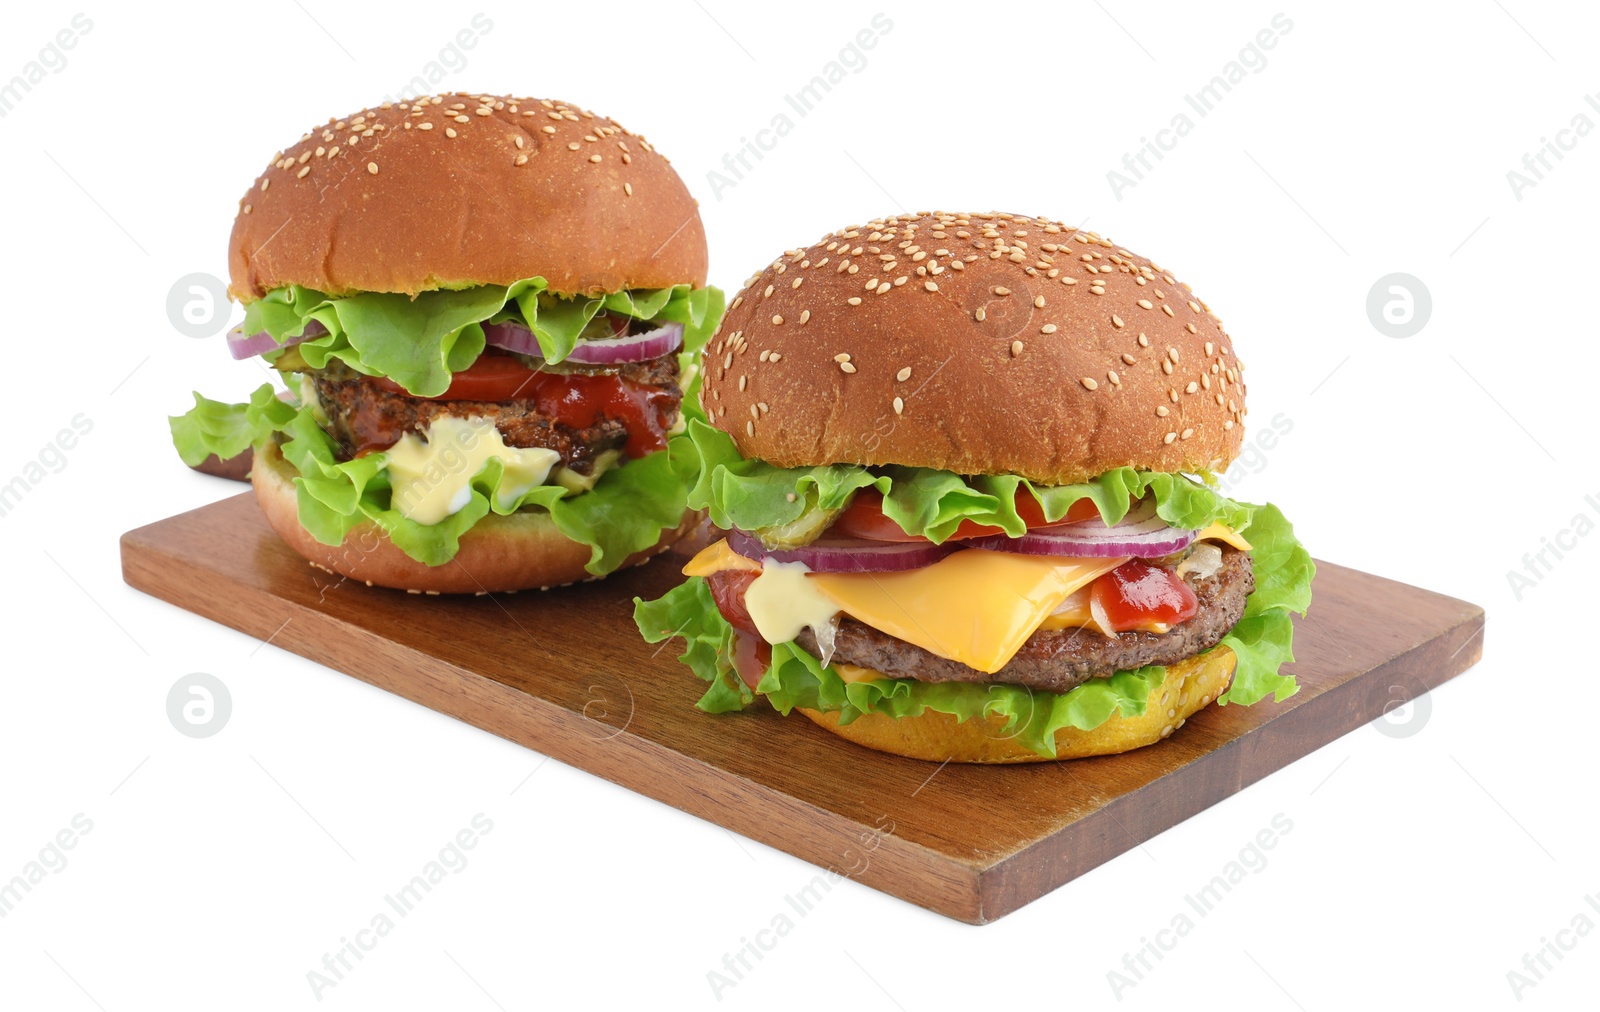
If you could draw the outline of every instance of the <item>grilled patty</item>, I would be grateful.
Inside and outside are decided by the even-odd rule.
[[[595,425],[577,429],[538,414],[534,400],[496,402],[420,399],[385,389],[372,379],[346,368],[336,367],[307,373],[328,421],[325,427],[347,458],[363,448],[390,446],[407,432],[422,433],[439,415],[492,418],[506,445],[519,448],[540,447],[557,451],[563,464],[579,474],[591,474],[594,458],[608,450],[621,450],[629,440],[628,424],[621,419],[601,416]],[[615,373],[628,383],[663,391],[671,410],[676,412],[681,402],[677,356],[670,354],[656,359],[593,372]]]
[[[888,676],[930,682],[953,681],[1020,685],[1051,692],[1065,692],[1093,678],[1144,666],[1172,664],[1215,646],[1242,616],[1246,598],[1255,586],[1249,553],[1222,545],[1222,566],[1208,578],[1185,577],[1198,597],[1199,609],[1194,617],[1161,634],[1135,630],[1110,637],[1090,628],[1035,631],[1006,666],[991,674],[939,656],[845,616],[841,617],[833,660],[877,671]],[[807,628],[795,641],[807,651],[819,654],[813,633]]]

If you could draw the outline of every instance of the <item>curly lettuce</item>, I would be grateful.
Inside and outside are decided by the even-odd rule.
[[[894,717],[917,716],[928,710],[952,714],[960,720],[1000,716],[1006,722],[1000,733],[1042,756],[1055,757],[1055,732],[1067,727],[1091,731],[1115,715],[1143,715],[1149,694],[1165,680],[1165,667],[1149,666],[1093,680],[1060,694],[1001,684],[936,683],[887,678],[847,684],[834,669],[792,642],[773,645],[771,666],[753,691],[733,669],[733,629],[717,610],[704,579],[695,576],[653,602],[635,598],[635,620],[644,639],[654,644],[681,635],[688,646],[679,659],[710,685],[696,705],[707,712],[718,713],[744,708],[759,694],[783,714],[797,707],[837,713],[844,725],[869,712]],[[1279,670],[1293,660],[1291,612],[1306,613],[1315,566],[1276,506],[1233,504],[1254,512],[1251,529],[1256,585],[1241,619],[1222,641],[1238,658],[1232,684],[1218,702],[1250,705],[1271,694],[1280,702],[1297,691],[1293,677]]]
[[[365,521],[373,522],[407,555],[428,566],[444,565],[457,555],[461,536],[491,511],[504,516],[529,508],[544,509],[564,536],[591,547],[587,570],[598,577],[614,570],[631,555],[655,545],[662,530],[680,524],[693,475],[670,447],[683,436],[669,438],[668,449],[629,461],[602,474],[592,489],[575,493],[557,484],[539,485],[514,498],[502,494],[504,466],[493,457],[471,478],[469,503],[436,524],[421,524],[393,508],[385,452],[340,461],[336,442],[319,426],[312,409],[278,401],[270,384],[263,384],[246,404],[222,404],[196,395],[197,406],[185,415],[169,418],[175,444],[184,460],[203,460],[209,452],[228,457],[282,434],[280,453],[296,470],[298,516],[303,527],[322,544],[341,545],[352,528]]]
[[[803,527],[806,512],[844,509],[858,490],[871,487],[884,495],[883,513],[907,532],[941,544],[966,520],[999,527],[1012,537],[1020,537],[1028,526],[1016,511],[1017,491],[1023,488],[1038,501],[1048,521],[1060,519],[1081,499],[1090,499],[1108,525],[1122,520],[1132,501],[1152,494],[1158,515],[1172,526],[1199,530],[1217,520],[1240,532],[1250,525],[1250,509],[1183,475],[1119,468],[1082,483],[1059,486],[1039,485],[1014,475],[961,476],[947,471],[899,466],[868,467],[848,463],[786,469],[740,456],[729,435],[703,422],[690,422],[687,432],[699,477],[689,495],[690,508],[707,509],[714,525],[759,533],[767,529]]]
[[[483,324],[515,321],[526,325],[535,335],[545,360],[553,364],[567,359],[590,321],[603,311],[654,322],[678,322],[685,326],[685,347],[699,348],[720,319],[722,292],[710,287],[694,289],[687,285],[621,292],[592,297],[561,295],[550,290],[543,276],[503,285],[488,285],[422,292],[414,297],[398,293],[357,293],[337,297],[296,285],[277,289],[247,306],[241,329],[247,334],[266,332],[279,342],[301,336],[313,320],[329,332],[295,345],[309,367],[322,368],[335,359],[363,374],[386,376],[416,396],[438,396],[448,388],[452,375],[469,367],[485,349]],[[269,361],[284,353],[279,349],[265,354]]]

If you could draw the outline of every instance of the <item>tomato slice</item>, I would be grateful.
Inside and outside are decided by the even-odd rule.
[[[1096,580],[1091,586],[1091,600],[1100,606],[1113,632],[1119,632],[1146,627],[1152,623],[1175,625],[1194,617],[1198,610],[1198,600],[1194,591],[1173,570],[1154,565],[1142,559],[1132,559]]]
[[[442,393],[433,397],[419,399],[499,402],[529,397],[531,391],[544,374],[523,364],[520,360],[510,355],[491,350],[487,350],[466,369],[453,374],[450,386]],[[399,384],[386,377],[373,377],[376,384],[388,391],[414,397]]]
[[[744,603],[745,594],[748,588],[761,573],[745,570],[724,570],[711,574],[705,578],[715,604],[722,616],[736,629],[760,639],[759,633]]]
[[[488,402],[533,401],[539,414],[572,428],[585,429],[607,418],[625,422],[629,436],[625,451],[630,458],[641,457],[664,447],[677,405],[668,389],[638,385],[609,373],[553,373],[529,368],[513,356],[490,348],[465,370],[454,373],[449,387],[437,396],[417,399]],[[373,383],[390,392],[416,397],[388,377],[372,377]]]
[[[740,677],[750,688],[755,689],[771,664],[771,646],[758,635],[754,635],[737,630],[734,634],[734,667]]]
[[[835,520],[830,532],[878,541],[901,542],[919,542],[929,540],[923,536],[908,534],[896,522],[884,515],[882,508],[883,496],[877,490],[869,488],[858,491],[851,503]],[[1082,499],[1072,505],[1065,516],[1056,521],[1046,521],[1039,501],[1024,489],[1018,488],[1014,506],[1028,528],[1048,527],[1098,517],[1098,510],[1091,499]],[[962,540],[1005,533],[1001,527],[981,524],[969,519],[963,521],[947,540]]]

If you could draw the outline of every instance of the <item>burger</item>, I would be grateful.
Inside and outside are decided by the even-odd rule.
[[[694,381],[689,365],[724,308],[720,291],[706,287],[707,249],[697,205],[664,156],[616,122],[562,101],[451,93],[386,104],[321,124],[275,156],[240,201],[229,245],[230,296],[244,305],[244,322],[227,337],[234,358],[260,358],[285,381],[284,393],[265,383],[243,404],[224,404],[195,395],[195,407],[170,421],[175,445],[191,467],[233,459],[253,447],[251,481],[276,534],[314,565],[369,584],[433,593],[510,591],[603,576],[666,548],[688,528],[685,503],[694,476],[668,446],[684,440],[683,390]]]
[[[1216,483],[1240,449],[1246,409],[1243,367],[1221,322],[1171,272],[1093,232],[1026,215],[934,213],[880,218],[786,252],[747,282],[703,352],[702,419],[687,423],[697,479],[687,499],[725,533],[683,568],[689,579],[656,601],[636,601],[635,618],[645,640],[686,639],[682,660],[710,685],[697,705],[713,714],[744,708],[758,697],[866,747],[925,760],[1008,763],[1117,753],[1163,740],[1210,703],[1249,704],[1293,694],[1290,614],[1308,608],[1314,564],[1277,508],[1232,501]]]

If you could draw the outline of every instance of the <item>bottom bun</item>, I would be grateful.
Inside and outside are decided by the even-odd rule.
[[[897,755],[936,762],[1009,763],[1052,761],[1050,757],[1039,755],[1016,741],[1016,729],[1007,736],[1005,718],[996,716],[960,721],[949,713],[926,710],[919,716],[897,718],[879,714],[865,714],[846,725],[839,725],[837,713],[800,708],[807,717],[836,734],[865,747]],[[1167,667],[1165,681],[1152,692],[1143,716],[1127,716],[1117,713],[1091,731],[1068,727],[1056,732],[1056,760],[1120,753],[1157,742],[1181,727],[1189,716],[1208,704],[1227,687],[1236,666],[1236,656],[1227,647],[1219,647]]]
[[[341,546],[323,545],[299,523],[294,468],[273,444],[256,453],[251,479],[259,503],[276,534],[313,565],[366,584],[424,593],[488,593],[550,587],[597,578],[585,569],[592,548],[563,535],[546,512],[526,511],[504,516],[491,512],[460,537],[458,555],[442,566],[428,566],[406,555],[370,520],[352,527]],[[630,556],[619,569],[635,565],[667,549],[696,523],[699,514],[689,513],[678,528],[664,530],[656,546]]]

